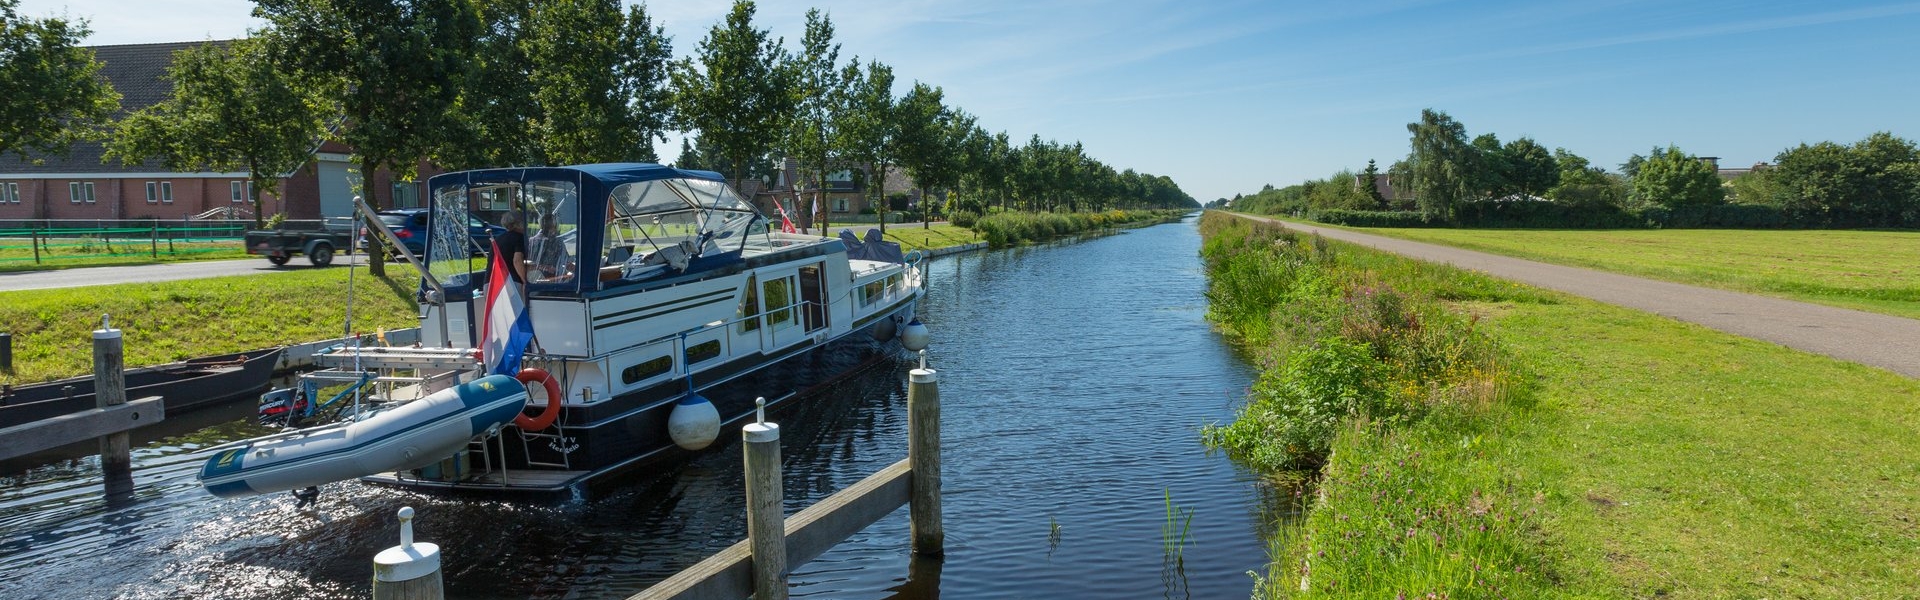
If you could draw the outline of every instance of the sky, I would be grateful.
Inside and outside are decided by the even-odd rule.
[[[1527,136],[1548,147],[1562,147],[1613,170],[1631,155],[1670,145],[1738,167],[1769,160],[1786,147],[1823,141],[1850,143],[1882,130],[1913,140],[1920,135],[1920,3],[1625,0],[1304,2],[1264,0],[818,0],[760,2],[756,22],[796,49],[809,7],[831,16],[844,59],[879,60],[894,67],[900,94],[916,80],[943,88],[948,105],[970,112],[986,130],[1084,144],[1087,154],[1114,167],[1168,176],[1201,202],[1321,178],[1377,160],[1383,170],[1408,152],[1408,125],[1427,107],[1448,112],[1474,136],[1491,132],[1504,141]],[[21,0],[20,12],[33,16],[62,14],[90,19],[93,45],[233,38],[261,26],[246,0]],[[647,5],[681,57],[690,53],[730,6],[722,1],[655,0]],[[677,155],[678,140],[660,144],[663,161]]]

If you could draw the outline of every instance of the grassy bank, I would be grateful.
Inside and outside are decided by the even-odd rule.
[[[902,224],[889,224],[886,230],[885,239],[901,244],[904,251],[919,250],[931,250],[964,245],[984,241],[982,237],[972,229],[944,224],[925,228],[919,223],[904,223]],[[864,229],[854,229],[858,234],[864,236]]]
[[[1920,231],[1627,230],[1593,231],[1449,229],[1360,229],[1367,232],[1561,264],[1585,267],[1699,285],[1768,295],[1911,318],[1920,318],[1920,267],[1910,256],[1920,245]]]
[[[1105,212],[1083,213],[1001,212],[979,217],[969,226],[993,247],[997,247],[1048,240],[1058,237],[1103,228],[1132,224],[1169,222],[1178,220],[1186,211],[1159,210],[1143,211],[1110,210]]]
[[[1906,378],[1630,311],[1336,244],[1316,266],[1336,281],[1384,281],[1473,325],[1454,335],[1486,336],[1499,377],[1456,379],[1486,382],[1494,392],[1457,395],[1486,401],[1437,405],[1416,418],[1378,419],[1366,410],[1341,415],[1317,472],[1308,517],[1273,541],[1273,565],[1258,585],[1257,596],[1448,597],[1900,597],[1920,584],[1920,530],[1914,522],[1920,484],[1919,385]],[[1222,307],[1223,264],[1212,254],[1233,237],[1257,239],[1271,234],[1249,226],[1207,224],[1215,320],[1268,357],[1270,369],[1255,385],[1245,413],[1274,412],[1267,389],[1314,379],[1290,365],[1305,353],[1294,335],[1262,335],[1252,310]],[[1340,323],[1355,320],[1353,310],[1315,317],[1288,302],[1313,286],[1287,286],[1266,316],[1266,331],[1289,332],[1297,321]],[[1271,255],[1293,243],[1237,242],[1239,256]],[[1291,453],[1283,435],[1262,435],[1271,456]],[[1301,477],[1298,466],[1261,466],[1276,477]],[[1253,451],[1226,446],[1244,460]]]
[[[27,240],[9,238],[0,241],[0,272],[37,271],[85,267],[137,265],[173,262],[243,258],[247,256],[239,241],[199,242],[160,242],[155,250],[146,240],[117,242],[109,246],[96,240],[78,240],[41,247],[37,261],[32,243]]]
[[[99,327],[102,314],[111,314],[113,326],[124,330],[127,365],[138,366],[342,336],[349,269],[294,269],[277,273],[154,283],[124,284],[59,289],[0,292],[0,321],[13,336],[15,384],[91,373],[90,331]],[[417,309],[412,299],[418,276],[397,275],[384,280],[361,272],[353,274],[356,329],[363,332],[417,326]]]

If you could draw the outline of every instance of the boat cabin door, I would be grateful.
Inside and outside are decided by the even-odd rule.
[[[824,290],[824,270],[821,262],[799,268],[799,279],[801,300],[804,304],[805,331],[814,332],[824,328],[828,325],[826,300]]]

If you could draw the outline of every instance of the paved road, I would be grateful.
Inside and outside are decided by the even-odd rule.
[[[1884,368],[1911,377],[1920,378],[1920,321],[1853,310],[1654,280],[1574,267],[1560,266],[1467,250],[1341,230],[1252,217],[1276,223],[1290,229],[1354,243],[1418,259],[1486,272],[1495,276],[1674,318],[1730,333],[1853,362]]]
[[[62,288],[122,283],[159,282],[236,275],[243,275],[312,268],[303,256],[296,256],[286,267],[276,268],[263,258],[191,262],[183,262],[128,266],[76,268],[46,271],[0,273],[0,291],[9,291]],[[360,254],[350,256],[336,255],[331,268],[355,263]]]

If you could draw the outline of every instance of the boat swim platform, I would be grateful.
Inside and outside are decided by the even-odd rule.
[[[579,470],[515,469],[508,471],[497,471],[457,482],[445,482],[422,479],[391,472],[361,477],[361,481],[380,485],[430,489],[435,491],[458,492],[508,493],[521,492],[548,493],[565,491],[585,480],[590,471]]]

